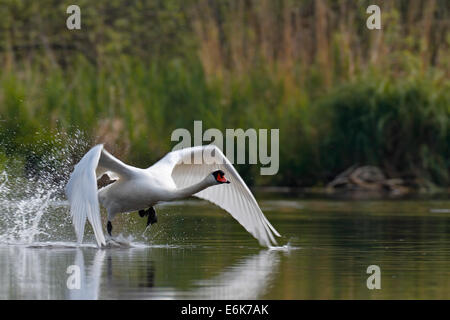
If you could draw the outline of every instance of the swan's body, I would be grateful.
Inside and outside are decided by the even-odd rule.
[[[170,152],[162,159],[149,168],[143,169],[130,166],[115,158],[104,149],[102,145],[97,145],[87,152],[76,166],[66,187],[66,193],[71,206],[71,213],[77,236],[78,242],[82,243],[85,223],[87,217],[93,228],[98,246],[106,245],[100,218],[99,202],[106,208],[108,215],[108,232],[110,225],[116,214],[137,211],[153,207],[156,203],[182,199],[192,196],[207,200],[219,206],[228,212],[249,232],[257,239],[261,245],[268,246],[276,243],[274,235],[280,236],[263,214],[248,187],[228,160],[216,146],[212,145],[189,148]],[[205,152],[215,156],[213,162],[199,164],[190,164],[190,160]],[[104,173],[116,181],[97,191],[97,181]],[[225,173],[231,177],[231,183],[224,178]]]

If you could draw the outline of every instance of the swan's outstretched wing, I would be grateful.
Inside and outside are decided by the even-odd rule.
[[[235,169],[219,148],[213,145],[188,148],[170,152],[162,159],[148,169],[161,175],[165,175],[172,178],[177,188],[183,188],[199,182],[212,172],[219,169],[225,172],[227,179],[232,184],[224,184],[215,186],[194,194],[196,197],[207,200],[221,207],[229,213],[251,234],[258,240],[261,245],[268,247],[277,243],[273,235],[280,236],[264,215],[251,192],[243,180]],[[201,164],[196,164],[195,159],[203,159],[202,154],[206,154],[207,161],[201,161]]]
[[[106,245],[101,223],[97,189],[97,177],[99,178],[105,173],[114,178],[125,178],[131,174],[130,167],[114,157],[105,150],[102,145],[97,145],[87,152],[75,167],[66,186],[66,195],[70,203],[71,214],[77,237],[78,243],[82,242],[84,234],[85,223],[87,218],[92,225],[98,246]]]

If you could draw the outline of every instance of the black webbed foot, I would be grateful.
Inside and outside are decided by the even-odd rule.
[[[152,224],[157,223],[157,217],[156,212],[153,207],[152,207],[148,209],[148,213],[147,226]]]
[[[142,218],[146,216],[148,217],[147,222],[147,226],[153,224],[157,222],[157,217],[155,209],[152,207],[148,208],[150,209],[144,210],[139,210],[139,214]]]
[[[112,224],[109,220],[107,223],[107,229],[109,236],[113,237],[112,236],[112,227],[113,229]]]

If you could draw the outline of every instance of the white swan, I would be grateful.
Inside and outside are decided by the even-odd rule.
[[[156,215],[153,208],[156,203],[181,199],[193,196],[207,200],[219,206],[228,212],[251,234],[258,240],[261,245],[268,247],[276,243],[274,236],[281,236],[263,214],[250,190],[230,162],[216,146],[211,145],[188,148],[171,152],[152,166],[146,169],[141,169],[127,165],[107,152],[101,143],[89,150],[75,167],[66,186],[66,194],[70,204],[71,215],[79,244],[83,239],[86,217],[91,224],[99,247],[106,245],[100,218],[99,200],[106,209],[108,216],[107,230],[110,235],[112,230],[111,222],[116,214],[137,211],[142,215],[149,215],[148,223],[156,222]],[[104,173],[116,182],[97,190],[97,181]],[[204,152],[212,156],[215,161],[202,161],[202,164],[189,164],[191,159],[203,159]],[[225,178],[225,174],[229,174],[230,182]]]

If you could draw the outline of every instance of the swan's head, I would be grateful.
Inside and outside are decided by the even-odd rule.
[[[212,172],[212,176],[213,176],[216,183],[219,184],[227,183],[227,184],[231,183],[225,178],[225,174],[222,170],[219,170]]]

